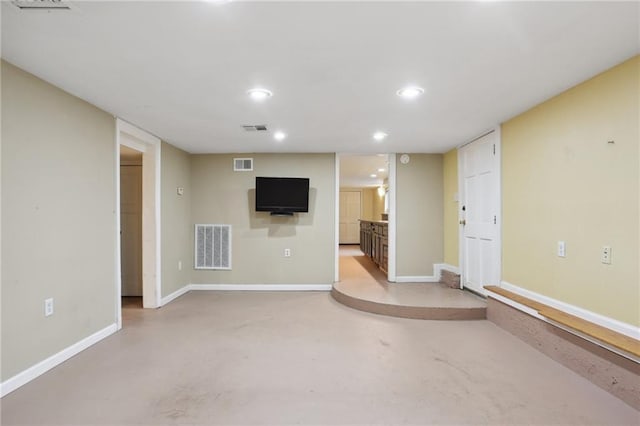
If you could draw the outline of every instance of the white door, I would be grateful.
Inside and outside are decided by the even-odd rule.
[[[142,166],[136,165],[121,166],[120,172],[121,230],[121,274],[122,296],[142,296],[142,179]]]
[[[492,132],[459,149],[460,190],[459,207],[461,246],[461,281],[463,286],[485,295],[484,285],[500,285],[500,190],[499,131]]]
[[[340,191],[340,208],[339,231],[339,244],[360,244],[360,226],[359,221],[361,213],[361,192],[357,191]]]

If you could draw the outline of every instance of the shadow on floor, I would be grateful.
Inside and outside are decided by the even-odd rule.
[[[140,296],[124,296],[121,298],[122,302],[122,308],[125,309],[141,309],[143,308],[143,304],[142,297]]]

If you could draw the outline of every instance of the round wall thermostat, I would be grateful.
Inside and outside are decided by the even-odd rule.
[[[407,154],[402,154],[400,157],[400,162],[403,164],[408,164],[410,161],[410,156]]]

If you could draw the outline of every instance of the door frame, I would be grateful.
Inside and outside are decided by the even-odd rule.
[[[388,263],[387,280],[391,282],[396,282],[396,202],[395,198],[396,190],[396,153],[388,153],[387,156],[389,162],[388,179],[388,192],[389,200],[388,223]],[[334,223],[334,282],[340,282],[339,265],[339,231],[340,209],[340,157],[349,153],[335,153],[335,179],[334,198],[335,202]],[[368,154],[359,154],[363,156]]]
[[[465,243],[463,226],[460,222],[463,218],[461,207],[465,199],[464,188],[464,169],[463,158],[460,154],[461,149],[494,132],[496,150],[495,154],[497,166],[496,173],[496,180],[497,184],[495,190],[497,191],[496,232],[494,251],[492,258],[495,259],[494,267],[494,273],[497,278],[497,282],[491,285],[501,286],[502,266],[502,184],[501,172],[502,168],[501,161],[501,126],[497,125],[469,141],[457,146],[458,181],[458,229],[459,251],[460,277],[460,289],[464,289],[465,276],[464,278],[466,262],[464,246]],[[481,288],[481,294],[486,296],[486,291]]]
[[[142,274],[143,308],[156,308],[161,306],[161,224],[160,220],[161,168],[161,140],[145,131],[119,118],[116,118],[116,139],[115,143],[116,171],[116,227],[115,231],[116,243],[116,284],[116,321],[119,330],[122,326],[121,291],[121,253],[120,230],[121,226],[120,211],[120,146],[123,145],[136,150],[142,153],[143,194],[142,207],[142,246],[143,256]]]

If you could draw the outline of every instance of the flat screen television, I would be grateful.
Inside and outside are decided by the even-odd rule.
[[[308,212],[309,186],[309,178],[275,177],[256,177],[255,201],[256,211],[261,212],[269,212],[273,215],[292,215],[297,212]]]

